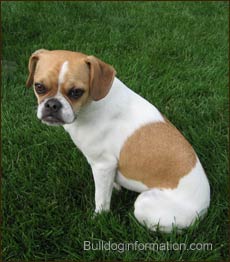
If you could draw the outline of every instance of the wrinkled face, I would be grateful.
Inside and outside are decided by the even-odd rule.
[[[29,67],[30,73],[27,82],[27,86],[34,85],[34,91],[38,101],[37,117],[45,123],[51,125],[60,125],[72,123],[77,117],[82,107],[94,100],[96,101],[102,99],[109,91],[116,71],[111,67],[93,56],[89,56],[79,53],[67,51],[58,51],[38,50],[30,56]]]

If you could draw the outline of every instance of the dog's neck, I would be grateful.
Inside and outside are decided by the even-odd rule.
[[[127,101],[127,96],[124,94],[128,92],[133,92],[125,86],[119,79],[115,77],[111,88],[110,91],[107,96],[102,99],[98,101],[90,101],[78,112],[76,120],[75,120],[78,124],[78,125],[87,123],[90,119],[91,122],[92,120],[99,121],[103,119],[109,120],[119,113],[124,107],[130,101]]]

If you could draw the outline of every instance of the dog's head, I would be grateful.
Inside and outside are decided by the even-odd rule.
[[[56,51],[51,51],[40,49],[32,54],[29,60],[29,75],[26,83],[27,87],[34,86],[34,91],[38,101],[37,117],[49,125],[60,125],[72,123],[76,118],[78,113],[82,107],[91,101],[96,101],[105,97],[111,88],[115,74],[116,73],[113,67],[105,63],[93,56],[88,56],[84,54],[75,52],[58,50]]]

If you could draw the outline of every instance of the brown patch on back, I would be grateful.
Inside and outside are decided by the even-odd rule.
[[[196,156],[192,147],[179,131],[168,121],[164,122],[151,123],[144,126],[135,131],[126,141],[120,152],[119,162],[119,166],[118,168],[122,175],[129,179],[137,180],[143,183],[147,186],[151,188],[155,187],[160,188],[176,188],[181,178],[187,174],[195,166],[196,160]]]

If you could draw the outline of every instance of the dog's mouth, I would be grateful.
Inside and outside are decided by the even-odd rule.
[[[50,125],[64,125],[65,123],[60,117],[51,115],[47,115],[43,116],[41,120],[42,120],[43,123]]]

